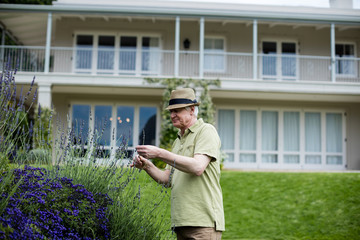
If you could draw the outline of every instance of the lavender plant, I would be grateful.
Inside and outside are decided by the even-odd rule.
[[[128,167],[127,152],[127,142],[125,138],[119,146],[115,149],[109,149],[116,152],[114,157],[103,155],[104,146],[100,145],[98,139],[101,139],[102,132],[91,131],[86,133],[82,132],[82,123],[79,123],[78,128],[67,127],[61,128],[58,126],[57,131],[61,137],[55,140],[57,156],[56,161],[59,167],[58,174],[69,177],[78,183],[82,184],[90,191],[94,193],[106,193],[114,200],[114,204],[108,207],[108,214],[111,215],[110,222],[110,233],[111,239],[171,239],[170,225],[165,216],[167,208],[163,207],[166,203],[169,203],[169,194],[162,185],[155,186],[153,182],[145,178],[137,169]],[[143,192],[147,193],[148,197],[142,199]],[[153,192],[154,187],[159,191]],[[86,135],[86,141],[83,140]]]
[[[170,226],[165,216],[167,207],[163,207],[168,201],[169,196],[162,186],[156,186],[158,191],[152,192],[153,187],[140,171],[128,167],[126,139],[119,147],[110,150],[117,153],[113,156],[104,154],[104,147],[98,141],[103,131],[82,132],[81,124],[79,130],[58,118],[55,124],[50,124],[55,129],[53,143],[43,141],[52,141],[51,134],[40,138],[41,144],[37,145],[33,143],[34,130],[39,129],[43,132],[48,132],[46,127],[39,125],[34,129],[32,122],[25,121],[34,105],[36,98],[36,92],[33,80],[27,91],[19,90],[15,83],[15,72],[5,70],[1,73],[0,88],[0,219],[0,238],[11,239],[171,239]],[[45,146],[53,151],[48,153],[52,160],[43,165],[46,169],[33,167],[45,163],[41,161],[30,161],[34,146]],[[51,123],[51,117],[47,119],[41,119],[41,122]]]
[[[7,71],[3,71],[0,76],[0,152],[1,154],[0,169],[6,169],[10,160],[16,161],[19,157],[18,152],[24,152],[29,150],[31,146],[31,140],[32,130],[27,124],[26,117],[36,97],[36,89],[34,93],[32,91],[34,83],[34,79],[32,82],[27,92],[23,95],[23,89],[18,92],[15,82],[15,76],[16,72]],[[29,106],[26,108],[25,102]]]
[[[0,217],[0,238],[23,239],[109,239],[109,221],[107,212],[108,206],[112,204],[112,200],[105,194],[93,194],[85,189],[83,185],[74,185],[71,179],[64,177],[58,177],[54,178],[49,176],[48,172],[44,169],[25,166],[24,170],[16,168],[13,172],[14,176],[12,183],[7,185],[8,191],[3,192],[0,198],[9,198],[7,192],[10,192],[13,186],[17,186],[15,193],[9,199],[8,204]]]

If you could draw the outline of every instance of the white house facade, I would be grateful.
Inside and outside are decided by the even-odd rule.
[[[0,4],[0,25],[2,29],[0,60],[1,66],[10,61],[17,69],[16,82],[28,87],[35,75],[38,89],[38,102],[43,106],[54,107],[58,117],[65,121],[69,117],[72,124],[83,123],[84,130],[100,128],[104,121],[108,122],[101,140],[108,154],[113,154],[114,148],[127,136],[130,150],[138,144],[159,144],[161,103],[164,86],[148,84],[144,78],[161,78],[219,79],[222,87],[212,87],[210,93],[216,108],[216,125],[222,141],[222,149],[227,155],[224,168],[242,169],[360,170],[360,10],[352,8],[351,1],[331,1],[327,7],[275,6],[179,1],[120,1],[113,4],[75,4],[64,1],[55,2],[51,5]],[[5,45],[7,38],[16,44]]]

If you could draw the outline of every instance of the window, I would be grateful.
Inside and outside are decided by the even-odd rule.
[[[119,66],[119,70],[128,71],[135,71],[136,67],[136,55],[137,43],[137,39],[136,37],[126,36],[122,36],[120,39],[120,53]]]
[[[155,37],[142,37],[142,71],[147,73],[148,74],[156,74],[159,70],[160,61],[159,42],[159,38]]]
[[[155,141],[156,137],[156,108],[152,107],[140,107],[139,111],[140,113],[140,126],[139,130],[140,130],[138,135],[139,137],[138,144],[153,145],[157,144],[156,143]]]
[[[281,55],[282,53],[281,62],[281,72],[283,77],[295,77],[296,75],[296,47],[295,43],[290,43],[285,42],[281,43]]]
[[[321,164],[321,115],[322,114],[318,113],[307,112],[306,114],[305,112],[305,153],[306,151],[305,159],[305,163],[308,164]]]
[[[341,154],[343,150],[343,146],[342,119],[342,115],[337,113],[327,113],[326,116],[326,139],[327,137],[326,146],[326,152],[328,153],[326,157],[326,164],[339,165],[343,164],[343,159]]]
[[[136,74],[138,71],[145,75],[155,75],[159,73],[160,69],[161,56],[160,53],[160,40],[158,37],[138,36],[121,36],[120,39],[119,71],[119,73]],[[141,55],[137,54],[141,52]]]
[[[250,110],[240,110],[240,138],[239,136],[240,142],[240,152],[241,150],[239,162],[240,161],[241,162],[255,163],[256,161],[256,148],[257,130],[256,126],[257,120],[256,111]]]
[[[115,37],[113,36],[99,36],[98,39],[98,49],[97,64],[97,68],[99,73],[112,73],[112,71],[106,71],[109,70],[113,70],[114,68],[114,57],[115,41]]]
[[[262,150],[263,154],[262,155],[262,162],[265,163],[277,163],[278,161],[278,156],[277,152],[278,148],[278,113],[274,111],[263,111],[261,121],[262,119],[261,131],[262,129],[262,138],[261,136]]]
[[[133,140],[134,120],[134,116],[135,108],[132,106],[117,106],[116,124],[117,132],[116,136],[117,142],[116,146],[125,145],[126,145],[130,147],[133,147]]]
[[[112,106],[106,105],[104,106],[98,105],[94,107],[94,115],[95,119],[94,126],[95,133],[99,136],[99,139],[97,139],[98,143],[99,144],[103,146],[110,146],[111,132],[112,111]]]
[[[276,42],[263,42],[262,45],[263,52],[262,63],[262,74],[265,76],[274,76],[273,80],[274,79],[276,79],[275,77],[277,74],[277,56],[276,58],[277,50],[277,46]]]
[[[225,48],[224,39],[220,38],[205,38],[204,47],[204,71],[211,72],[224,72],[225,70],[225,54],[224,56]]]
[[[75,143],[80,144],[87,144],[88,142],[89,127],[90,111],[90,106],[88,105],[73,105],[72,108],[72,129],[74,130],[74,134],[77,136],[76,141]]]
[[[92,140],[92,136],[88,133],[96,133],[96,143],[102,147],[104,153],[108,155],[114,155],[116,150],[120,146],[126,146],[129,150],[130,153],[134,147],[139,144],[149,144],[156,145],[157,121],[157,108],[150,106],[129,106],[113,104],[106,105],[86,104],[73,104],[71,113],[72,119],[72,125],[75,135],[76,143],[80,145],[84,144],[87,149]]]
[[[284,166],[288,168],[297,167],[314,168],[318,167],[341,168],[345,166],[344,159],[344,116],[342,112],[313,111],[293,110],[269,110],[261,109],[218,109],[218,127],[219,133],[222,143],[222,149],[228,156],[226,163],[228,167],[255,166],[253,167],[265,166],[269,167],[274,166]]]
[[[75,72],[86,73],[111,74],[129,74],[133,75],[137,74],[148,75],[157,75],[160,71],[161,56],[160,47],[160,38],[158,37],[135,35],[136,36],[126,35],[119,36],[111,35],[76,35],[76,41],[75,64],[74,66]]]
[[[262,75],[264,79],[269,80],[275,80],[279,79],[286,80],[296,80],[297,71],[296,48],[296,43],[290,42],[262,41]]]
[[[93,50],[92,52],[93,44],[93,36],[89,35],[79,35],[77,36],[76,47],[76,52],[75,67],[78,72],[90,73],[91,71],[92,66]]]
[[[353,44],[337,44],[335,45],[336,63],[336,73],[340,75],[355,75],[355,67],[356,65],[354,57],[355,57],[355,48]]]
[[[298,112],[286,111],[283,115],[283,120],[284,124],[283,128],[284,150],[284,163],[291,164],[299,164],[300,162],[300,158],[299,154],[300,148],[300,113]]]
[[[235,126],[235,111],[233,110],[229,110],[223,109],[225,110],[219,110],[219,117],[218,121],[219,131],[219,135],[222,140],[222,149],[227,150],[233,150],[234,148],[234,140],[235,136],[234,132]],[[228,161],[233,162],[234,160],[234,153],[228,151],[227,156],[228,154]]]

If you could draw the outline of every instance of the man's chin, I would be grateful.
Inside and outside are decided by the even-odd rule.
[[[173,126],[177,128],[179,127],[179,122],[172,122]]]

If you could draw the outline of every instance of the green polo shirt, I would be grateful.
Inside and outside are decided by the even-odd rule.
[[[225,225],[223,205],[222,194],[220,183],[220,150],[221,144],[219,136],[215,128],[210,124],[204,123],[203,119],[198,119],[195,124],[185,131],[183,136],[178,135],[178,137],[173,144],[172,152],[182,156],[192,157],[196,154],[203,154],[211,157],[211,161],[201,176],[197,176],[187,173],[175,169],[171,180],[171,220],[174,227],[186,226],[209,227],[216,227],[216,231],[225,231]],[[168,170],[172,167],[167,166]]]

